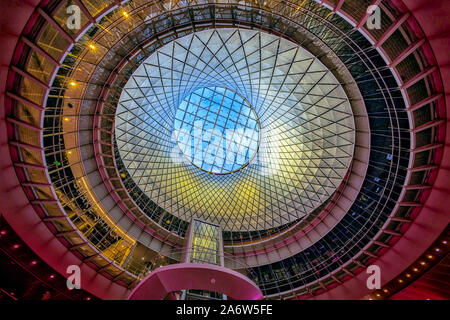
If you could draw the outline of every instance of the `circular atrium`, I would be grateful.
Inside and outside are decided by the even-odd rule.
[[[2,42],[0,132],[2,157],[0,161],[0,251],[1,265],[0,300],[158,300],[449,300],[450,275],[448,251],[450,208],[449,57],[449,1],[401,0],[203,0],[62,0],[27,0],[20,4],[1,1],[0,37]],[[80,282],[69,286],[73,272],[81,274]],[[379,279],[370,285],[373,268],[379,271]]]

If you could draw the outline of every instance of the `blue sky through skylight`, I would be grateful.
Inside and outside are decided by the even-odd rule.
[[[258,150],[259,138],[259,125],[255,113],[245,99],[235,92],[229,89],[218,87],[199,88],[185,98],[178,108],[175,116],[174,127],[176,134],[178,145],[185,156],[196,166],[208,172],[223,174],[233,172],[246,165],[254,156]]]

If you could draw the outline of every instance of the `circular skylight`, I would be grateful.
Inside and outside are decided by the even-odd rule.
[[[244,167],[253,159],[257,152],[259,141],[259,127],[256,115],[247,101],[235,91],[221,87],[199,88],[186,97],[176,111],[174,124],[175,136],[179,147],[186,158],[194,165],[207,172],[218,174],[225,174],[234,172]]]
[[[355,125],[350,103],[343,88],[333,74],[314,56],[299,45],[274,35],[255,30],[225,28],[205,30],[181,37],[160,47],[137,68],[123,89],[116,112],[115,133],[119,154],[128,172],[138,186],[160,207],[187,222],[193,217],[219,224],[227,231],[246,231],[265,230],[296,221],[310,213],[332,196],[344,179],[352,160],[355,140]],[[176,129],[186,128],[191,134],[197,118],[202,120],[201,129],[216,129],[219,136],[228,128],[256,129],[258,136],[239,141],[237,155],[244,155],[244,161],[223,165],[216,153],[205,162],[196,162],[191,149]],[[217,102],[213,107],[221,109],[208,118],[211,108],[202,108],[202,100],[207,101],[212,91],[216,92]],[[237,114],[230,117],[228,111],[233,111],[233,104],[223,103],[224,98],[234,93]],[[215,139],[206,139],[204,151]]]

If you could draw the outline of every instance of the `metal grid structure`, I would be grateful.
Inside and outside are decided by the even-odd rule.
[[[410,147],[399,140],[387,142],[380,138],[393,135],[381,129],[379,123],[372,123],[372,137],[381,140],[373,152],[382,155],[371,164],[373,169],[382,170],[387,168],[379,165],[381,159],[390,162],[397,161],[400,165],[393,174],[408,170],[405,182],[388,182],[395,186],[400,203],[389,205],[393,213],[380,232],[367,234],[365,239],[374,238],[370,245],[355,247],[353,254],[362,253],[351,265],[341,265],[340,271],[325,279],[316,276],[317,281],[311,286],[307,286],[306,277],[302,289],[294,291],[296,295],[308,295],[325,290],[330,283],[340,283],[342,278],[351,277],[363,270],[367,263],[378,257],[380,249],[388,248],[391,239],[402,235],[405,229],[420,212],[424,202],[423,191],[431,187],[428,183],[430,174],[439,168],[439,160],[435,156],[444,145],[437,135],[444,116],[438,107],[442,102],[443,94],[438,90],[440,81],[433,77],[439,71],[432,61],[423,56],[429,49],[428,43],[419,32],[411,31],[410,26],[415,24],[409,13],[403,13],[390,5],[387,1],[373,1],[383,5],[383,18],[387,21],[385,30],[378,32],[364,30],[364,24],[368,17],[363,10],[353,10],[366,4],[338,0],[340,1],[323,1],[330,9],[325,8],[312,1],[278,3],[272,0],[263,10],[303,20],[310,30],[327,33],[324,27],[327,23],[342,27],[343,32],[350,32],[352,45],[366,41],[356,30],[360,30],[375,44],[373,49],[367,44],[353,48],[367,61],[374,57],[378,63],[354,76],[362,82],[372,71],[378,71],[377,80],[392,77],[383,70],[382,58],[376,57],[375,49],[383,51],[407,101],[406,106],[414,143]],[[80,251],[82,247],[89,247],[89,243],[66,223],[67,231],[61,229],[67,218],[56,204],[57,199],[52,191],[51,181],[47,181],[44,172],[53,166],[41,157],[44,146],[40,145],[41,130],[38,120],[44,110],[42,97],[54,97],[46,107],[61,106],[70,85],[74,65],[82,60],[80,53],[85,49],[88,41],[74,42],[87,28],[76,34],[64,27],[63,18],[66,2],[55,2],[44,8],[36,9],[37,18],[36,27],[22,36],[21,41],[25,49],[20,57],[14,60],[11,69],[15,87],[8,88],[9,104],[14,103],[14,111],[9,114],[7,120],[11,128],[10,146],[14,153],[15,166],[24,188],[28,192],[33,208],[46,222],[46,226],[73,249],[91,260],[97,257],[102,258],[100,253],[89,254]],[[113,22],[121,19],[121,10],[111,11],[119,3],[100,1],[76,1],[83,9],[83,26],[95,24],[107,29]],[[68,48],[75,44],[72,54],[66,58],[63,65],[64,71],[58,75],[62,81],[60,91],[52,91],[49,96],[50,86],[49,82]],[[297,285],[287,277],[281,277],[285,283],[274,281],[270,292],[278,293],[287,290],[282,296],[289,298]],[[391,120],[391,112],[374,109],[371,114],[390,119],[392,128],[400,132],[402,128],[409,126]],[[369,101],[380,102],[390,95],[391,89],[374,93],[367,88],[366,96]],[[380,178],[374,171],[368,175],[375,190],[386,187],[384,178]],[[132,1],[123,9],[130,12],[141,6],[140,1]],[[402,155],[396,156],[400,150],[411,152],[413,161],[401,160]],[[109,268],[114,269],[114,263],[105,264],[95,260],[99,272]],[[351,59],[353,52],[342,52],[348,63],[355,66],[357,61]],[[221,15],[220,10],[205,8],[203,15]],[[56,113],[54,125],[58,126],[64,121],[61,113]],[[61,155],[71,149],[52,150],[47,146],[45,150]],[[306,13],[311,11],[319,17],[317,24]],[[231,9],[229,15],[233,19],[238,17],[236,9]],[[203,14],[190,12],[193,21]],[[366,191],[359,200],[371,199]],[[344,21],[336,13],[346,17],[351,25]],[[259,20],[258,16],[251,16],[252,23]],[[271,28],[277,29],[277,23],[272,20]],[[281,272],[270,271],[268,277]],[[338,35],[334,40],[338,42],[343,39]],[[404,114],[396,119],[407,120]],[[396,102],[402,98],[394,94]],[[115,274],[114,279],[119,279],[121,274]],[[64,173],[62,169],[54,167],[60,173]],[[388,195],[382,195],[384,199],[389,199]],[[172,9],[179,8],[178,2]],[[254,4],[248,3],[250,9]],[[390,88],[397,87],[395,83]]]

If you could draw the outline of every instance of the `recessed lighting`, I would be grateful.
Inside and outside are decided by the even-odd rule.
[[[89,44],[89,48],[93,50],[97,49],[96,48],[94,44]]]
[[[406,274],[406,278],[407,276],[408,278],[412,276],[410,274]]]
[[[415,272],[418,272],[420,270],[417,268],[413,268],[414,273]]]
[[[419,263],[422,265],[426,265],[426,263],[422,261],[422,262]]]
[[[383,292],[388,293],[388,290],[386,289],[384,289]]]
[[[33,260],[31,263],[31,265],[36,265],[37,263],[37,261]]]
[[[75,81],[71,81],[68,83],[72,86],[76,86],[76,82]]]
[[[447,241],[443,240],[445,241],[442,241],[443,244],[447,244]]]
[[[433,256],[431,255],[426,256],[429,258],[427,259],[433,259]]]
[[[398,280],[399,283],[403,283],[403,280],[401,279]]]
[[[12,246],[13,249],[17,249],[21,246],[18,244],[16,244]]]
[[[49,275],[51,276],[48,278],[53,279],[55,278],[55,275]]]
[[[123,15],[127,18],[129,17],[129,14],[125,11],[123,11]]]
[[[1,235],[5,235],[7,232],[4,230],[3,229],[0,233]]]

